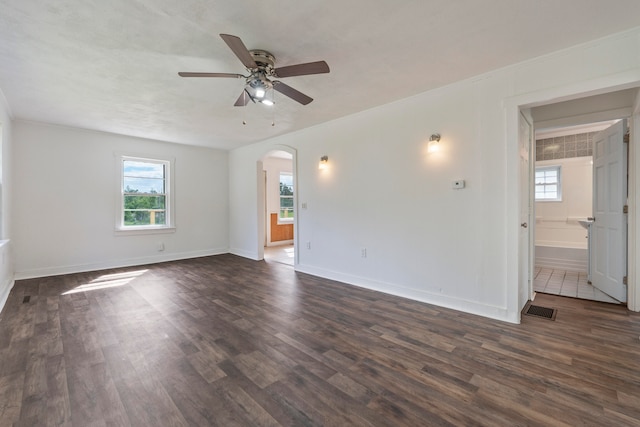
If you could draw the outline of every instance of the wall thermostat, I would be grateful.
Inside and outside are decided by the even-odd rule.
[[[452,182],[452,188],[455,189],[461,189],[465,188],[465,180],[456,180]]]

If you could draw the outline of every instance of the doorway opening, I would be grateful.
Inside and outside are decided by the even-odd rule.
[[[264,235],[262,239],[264,250],[264,259],[268,262],[277,262],[293,266],[295,262],[295,205],[295,196],[296,188],[294,176],[294,162],[293,155],[286,151],[270,151],[262,160],[262,177],[264,184],[264,196],[263,200],[264,218]]]
[[[629,247],[630,238],[625,207],[635,199],[635,194],[627,192],[627,188],[634,188],[628,177],[636,175],[634,154],[629,158],[629,145],[622,142],[629,139],[627,124],[637,119],[638,87],[626,89],[532,107],[527,110],[537,134],[532,143],[532,170],[530,176],[530,222],[534,224],[529,236],[532,260],[529,279],[531,295],[540,292],[618,303],[630,302],[633,306],[635,287],[627,288],[627,275],[635,270],[635,249]],[[535,166],[541,169],[535,178]],[[632,135],[637,128],[630,126]]]
[[[618,304],[622,302],[593,285],[590,271],[592,242],[590,236],[593,219],[593,195],[594,191],[593,170],[593,155],[594,139],[598,133],[615,124],[617,119],[580,125],[536,130],[533,153],[534,167],[534,210],[535,214],[534,245],[533,291],[543,293]]]

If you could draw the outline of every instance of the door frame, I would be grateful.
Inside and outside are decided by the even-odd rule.
[[[520,232],[526,234],[526,241],[519,244],[519,250],[521,250],[523,245],[527,249],[525,254],[519,253],[521,265],[526,267],[526,271],[519,270],[519,297],[518,306],[522,309],[527,302],[533,299],[533,281],[535,245],[531,243],[535,241],[535,207],[533,197],[534,190],[532,185],[535,167],[535,132],[533,119],[529,109],[520,109],[519,124],[523,121],[527,124],[528,132],[526,145],[528,145],[527,150],[528,155],[527,164],[528,168],[526,171],[520,170],[520,177],[527,176],[526,188],[520,180],[520,189],[527,188],[528,190],[525,195],[519,194],[521,206],[520,220],[527,224],[522,231],[522,223]],[[524,216],[522,210],[522,203],[526,201],[527,208]],[[526,254],[526,260],[522,263],[524,256]]]
[[[257,235],[258,243],[257,260],[264,260],[264,243],[266,238],[267,228],[266,223],[267,219],[266,204],[266,184],[263,173],[263,161],[271,153],[275,151],[284,151],[292,155],[292,171],[294,187],[294,193],[293,197],[294,203],[293,239],[294,245],[294,268],[298,265],[299,261],[298,238],[298,211],[297,207],[298,193],[298,172],[297,151],[295,148],[285,145],[273,145],[263,151],[262,155],[258,159],[256,163],[257,171],[257,231]]]
[[[521,310],[519,296],[522,291],[519,279],[522,273],[519,268],[520,196],[519,146],[518,141],[519,119],[521,112],[533,107],[545,105],[628,89],[640,88],[640,81],[637,77],[622,73],[621,74],[583,82],[566,87],[541,90],[505,99],[504,105],[506,120],[507,152],[506,177],[507,197],[506,202],[507,226],[507,290],[506,301],[509,320],[519,323],[521,318]],[[640,185],[640,150],[636,148],[640,141],[640,92],[631,111],[631,133],[632,143],[630,147],[628,172],[629,176],[629,197],[628,234],[629,238],[628,261],[628,308],[633,311],[640,311],[640,296],[638,290],[636,267],[640,264],[638,259],[640,244],[640,231],[637,226],[640,222],[640,213],[636,207]],[[533,251],[534,240],[529,233],[529,251]],[[529,167],[533,167],[531,161]]]

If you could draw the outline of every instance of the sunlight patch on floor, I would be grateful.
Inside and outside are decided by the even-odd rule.
[[[62,295],[68,295],[76,293],[123,286],[129,283],[134,279],[142,275],[149,270],[140,270],[122,273],[107,274],[99,277],[86,284],[80,285],[66,292],[62,293]]]

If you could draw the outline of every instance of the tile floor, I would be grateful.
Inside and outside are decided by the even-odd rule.
[[[264,248],[264,258],[266,262],[277,262],[294,266],[294,245],[283,245],[281,246],[272,246]]]
[[[535,292],[565,296],[619,304],[619,302],[588,283],[586,272],[578,272],[547,268],[535,267],[533,288]]]

